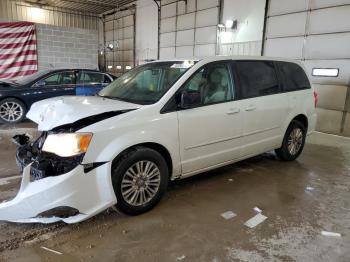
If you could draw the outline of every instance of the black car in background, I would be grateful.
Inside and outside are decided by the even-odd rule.
[[[35,102],[45,99],[58,96],[71,95],[87,96],[94,95],[100,90],[117,78],[112,75],[94,70],[80,69],[60,69],[58,70],[52,70],[40,71],[32,75],[13,80],[0,80],[0,122],[5,123],[17,123],[23,120],[31,105]]]

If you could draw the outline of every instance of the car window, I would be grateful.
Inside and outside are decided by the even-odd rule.
[[[42,85],[46,86],[61,85],[74,84],[74,72],[70,71],[66,71],[68,72],[63,72],[55,73],[43,79],[38,81],[37,83],[38,85],[38,82],[42,83]]]
[[[229,69],[226,63],[216,63],[214,64],[210,64],[205,66],[195,73],[185,85],[183,91],[187,91],[191,92],[195,91],[200,93],[201,97],[201,105],[208,105],[233,100],[234,98],[231,78],[230,74]]]
[[[47,86],[52,85],[58,85],[60,84],[61,74],[62,73],[58,73],[51,75],[49,77],[42,79],[45,81],[45,85]]]
[[[60,84],[65,85],[70,84],[74,84],[74,80],[75,76],[74,77],[74,72],[68,71],[70,72],[62,72],[61,75]]]
[[[105,73],[104,78],[103,84],[104,83],[108,84],[112,82],[111,78],[107,75]]]
[[[278,62],[280,70],[281,73],[284,80],[284,85],[283,87],[285,91],[292,91],[311,88],[309,81],[303,69],[298,65],[294,63],[284,62]]]
[[[275,94],[280,92],[279,84],[275,70],[274,63],[269,61],[235,61],[235,67],[236,71],[240,84],[241,91],[241,95],[240,95],[242,99]]]
[[[100,73],[94,72],[81,71],[78,76],[78,84],[96,84],[103,83],[104,81],[104,75]]]
[[[191,67],[195,64],[195,61],[189,60],[177,61],[159,62],[149,63],[136,67],[122,75],[98,93],[99,96],[106,97],[138,104],[152,104],[158,101],[163,96],[182,74],[183,74]]]

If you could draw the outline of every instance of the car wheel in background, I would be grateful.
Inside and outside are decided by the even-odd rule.
[[[276,153],[279,158],[284,161],[291,161],[296,159],[301,153],[303,149],[305,143],[306,135],[306,129],[303,124],[298,121],[294,120],[293,120],[289,126],[285,134],[282,145],[280,148],[275,150]]]
[[[113,187],[117,198],[116,208],[127,215],[137,215],[145,212],[151,209],[160,201],[161,197],[167,189],[169,177],[168,167],[164,158],[156,151],[152,149],[143,147],[138,147],[127,152],[113,165],[112,178]]]
[[[8,98],[0,101],[0,122],[10,124],[18,123],[22,121],[25,117],[26,113],[26,108],[24,104],[19,100],[14,98]]]

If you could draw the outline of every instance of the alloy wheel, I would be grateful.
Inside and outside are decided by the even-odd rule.
[[[125,173],[122,179],[121,186],[121,192],[124,199],[127,203],[133,206],[140,206],[145,204],[149,202],[154,198],[157,193],[160,186],[161,180],[161,174],[159,168],[154,162],[146,160],[148,161],[139,161],[132,165]]]
[[[291,155],[296,155],[299,151],[302,146],[303,142],[303,131],[299,128],[294,128],[290,134],[288,140],[288,150]]]
[[[0,117],[7,122],[15,122],[22,118],[24,111],[21,105],[15,102],[11,101],[12,102],[8,101],[10,102],[5,102],[0,105]]]

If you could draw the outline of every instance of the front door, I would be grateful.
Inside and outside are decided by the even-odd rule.
[[[242,118],[240,106],[240,101],[234,101],[235,97],[235,87],[228,63],[224,62],[216,62],[205,66],[198,70],[187,82],[180,91],[199,91],[201,95],[201,104],[193,108],[178,111],[179,130],[180,150],[182,166],[182,171],[184,175],[188,174],[229,161],[240,157],[241,142],[240,138],[242,134]]]
[[[35,91],[35,101],[37,101],[53,97],[69,95],[75,95],[75,76],[74,71],[64,71],[62,72],[52,73],[52,74],[36,82],[32,87]]]

